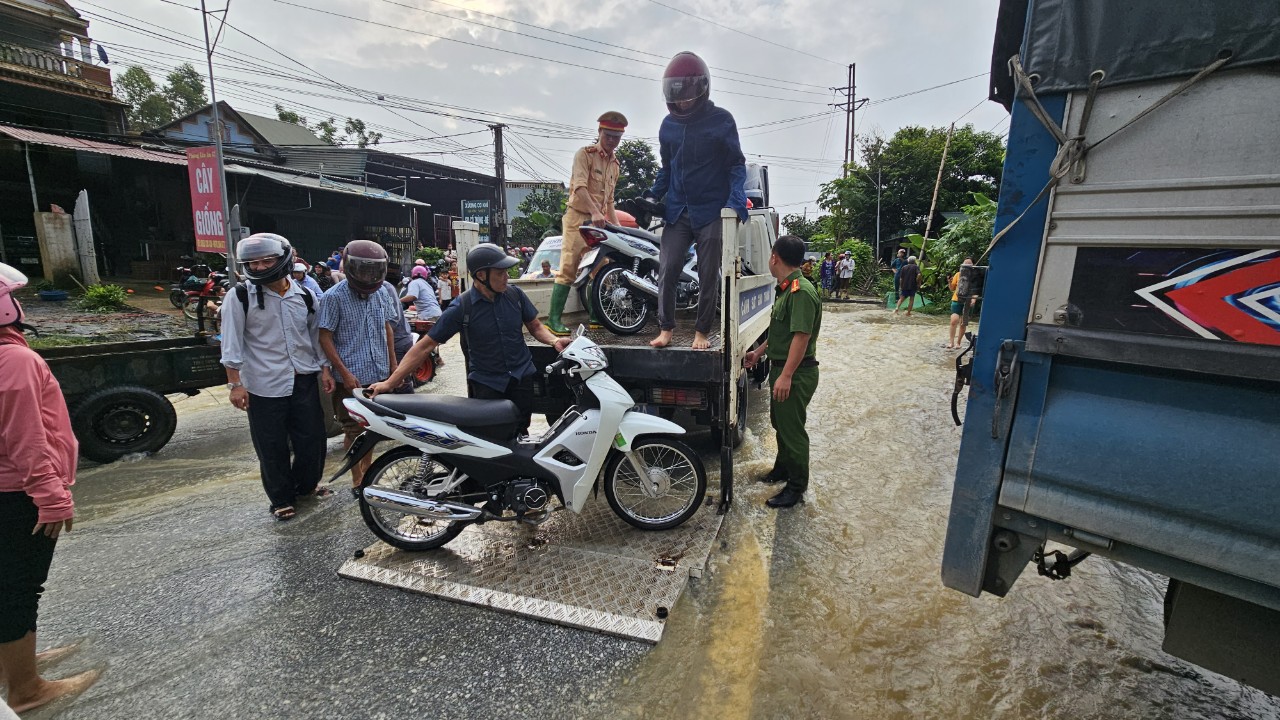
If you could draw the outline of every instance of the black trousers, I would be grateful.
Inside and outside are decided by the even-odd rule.
[[[248,414],[252,442],[259,461],[263,486],[270,500],[272,509],[293,505],[296,496],[307,494],[315,490],[322,476],[327,437],[319,395],[318,374],[295,375],[292,395],[285,397],[264,397],[250,394]]]
[[[52,560],[56,542],[42,533],[33,535],[32,531],[37,523],[38,513],[36,505],[25,492],[0,492],[0,644],[19,640],[36,629],[38,605]]]
[[[521,415],[518,432],[527,435],[531,420],[534,399],[533,376],[531,375],[521,380],[511,379],[505,391],[499,392],[488,386],[477,382],[469,382],[470,397],[477,399],[507,399],[513,401],[517,406]]]

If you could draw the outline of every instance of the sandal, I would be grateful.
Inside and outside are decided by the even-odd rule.
[[[271,514],[274,516],[276,520],[281,521],[292,519],[297,514],[293,506],[284,506],[276,508],[270,510]]]
[[[325,498],[334,495],[333,491],[324,487],[318,487],[311,492],[298,496],[300,497],[321,499],[319,498]]]

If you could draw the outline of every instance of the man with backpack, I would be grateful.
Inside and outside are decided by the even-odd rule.
[[[333,392],[334,383],[328,363],[320,349],[316,297],[302,285],[291,280],[295,252],[286,238],[270,233],[258,233],[237,244],[237,258],[247,282],[235,287],[235,298],[223,303],[221,361],[226,370],[231,404],[248,413],[251,439],[259,460],[262,483],[270,501],[270,511],[277,520],[288,520],[296,515],[294,504],[297,496],[329,496],[331,492],[318,486],[323,470],[326,436],[319,391]]]
[[[467,268],[474,281],[472,287],[447,308],[431,330],[418,341],[387,380],[370,385],[367,390],[374,395],[394,391],[425,361],[429,361],[430,353],[455,335],[461,334],[463,350],[469,361],[468,387],[470,396],[479,399],[509,399],[517,405],[522,415],[520,433],[527,433],[531,418],[534,395],[533,379],[537,372],[523,334],[525,328],[534,338],[561,351],[571,342],[571,338],[557,338],[538,318],[538,311],[520,288],[508,285],[507,270],[519,262],[491,243],[481,243],[467,254]]]

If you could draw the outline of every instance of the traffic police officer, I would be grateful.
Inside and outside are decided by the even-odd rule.
[[[779,281],[766,342],[746,355],[743,363],[750,369],[764,356],[770,361],[771,407],[771,423],[776,433],[778,450],[773,469],[762,478],[762,482],[786,482],[784,489],[766,502],[768,506],[776,508],[791,507],[801,501],[809,480],[809,439],[805,426],[807,407],[817,388],[819,377],[818,363],[815,354],[821,322],[822,308],[817,290],[801,272],[805,249],[803,241],[794,236],[782,236],[774,245],[769,264],[771,274]]]
[[[562,220],[562,247],[558,272],[554,282],[548,317],[548,330],[557,335],[564,336],[571,333],[562,323],[561,316],[572,284],[576,278],[579,263],[587,247],[579,232],[579,228],[587,223],[602,227],[605,223],[619,224],[614,208],[614,191],[619,176],[620,166],[615,153],[627,125],[627,120],[620,112],[611,111],[599,116],[598,142],[578,150],[574,159],[566,210]],[[596,307],[590,306],[591,325],[597,328]]]

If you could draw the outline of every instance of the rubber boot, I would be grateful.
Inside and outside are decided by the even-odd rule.
[[[602,329],[603,327],[598,317],[597,309],[594,302],[593,293],[584,293],[584,302],[586,303],[589,316],[589,329],[594,330]]]
[[[570,290],[570,286],[557,283],[553,285],[547,325],[549,331],[558,336],[567,336],[571,333],[562,323],[562,313]]]

